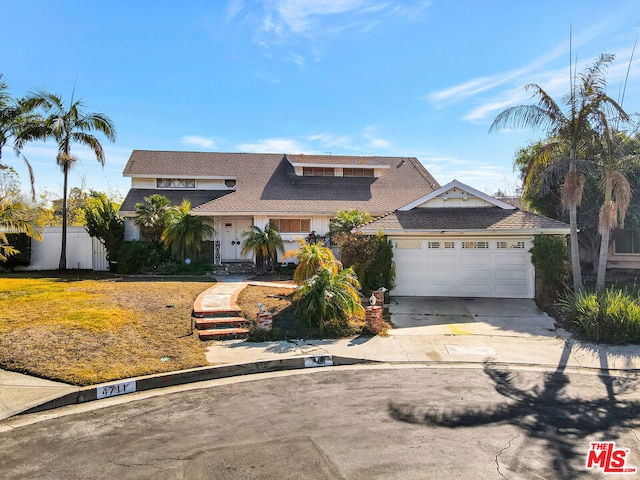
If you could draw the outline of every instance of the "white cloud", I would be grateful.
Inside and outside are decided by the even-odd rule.
[[[277,14],[281,22],[279,26],[286,26],[286,28],[295,33],[305,33],[311,29],[311,24],[314,18],[328,15],[332,15],[349,12],[365,7],[370,9],[375,2],[367,0],[279,0],[274,3],[274,10]]]
[[[272,138],[270,139],[262,139],[255,143],[247,143],[238,145],[238,149],[244,152],[267,153],[310,153],[293,139],[279,138]]]
[[[422,12],[429,6],[429,2],[419,2],[410,7],[403,5],[399,6],[397,0],[265,0],[261,3],[263,10],[257,23],[255,18],[249,11],[242,17],[243,4],[236,0],[227,5],[227,18],[240,21],[248,20],[257,26],[253,41],[262,48],[265,55],[302,66],[307,58],[312,58],[317,62],[322,56],[323,46],[328,42],[354,31],[366,34],[373,32],[379,24],[392,17],[407,21],[415,22],[423,18]]]
[[[463,119],[472,122],[481,122],[507,107],[528,102],[529,97],[522,87],[528,83],[537,83],[558,102],[568,90],[569,75],[568,64],[558,68],[558,63],[567,57],[570,49],[569,38],[564,42],[530,62],[518,68],[499,74],[474,78],[430,93],[424,98],[437,108],[441,108],[466,101],[474,97],[478,97],[472,109],[463,115]],[[613,25],[619,23],[621,13],[613,13],[609,18],[605,18],[591,28],[574,35],[570,46],[575,56],[581,47],[587,45],[595,39],[599,39]],[[607,78],[610,85],[614,82],[620,83],[624,77],[631,50],[625,47],[615,64],[611,66]],[[596,58],[597,54],[582,55],[578,60],[577,72],[580,72]],[[629,78],[637,78],[640,74],[639,69],[633,69]],[[616,94],[611,88],[609,94],[615,98]],[[555,65],[549,70],[551,64]]]
[[[244,4],[243,0],[230,0],[227,6],[226,17],[228,22],[232,21],[241,11],[244,8]]]
[[[190,145],[194,145],[202,148],[213,149],[217,148],[214,140],[208,137],[197,136],[195,135],[191,135],[189,136],[183,136],[180,142],[184,144]]]
[[[351,137],[347,135],[336,135],[326,132],[322,132],[324,133],[315,134],[307,136],[305,139],[311,142],[316,142],[320,143],[323,147],[327,148],[334,147],[339,147],[352,150],[357,149],[354,145]]]

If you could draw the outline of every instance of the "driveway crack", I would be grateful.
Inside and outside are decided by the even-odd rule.
[[[510,439],[506,447],[502,448],[495,456],[495,460],[497,471],[500,476],[506,480],[508,480],[506,476],[501,472],[499,458],[504,451],[509,449],[511,446],[513,441],[520,437],[521,433],[519,432],[517,435]]]

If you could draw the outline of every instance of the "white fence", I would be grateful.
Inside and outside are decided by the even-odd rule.
[[[97,239],[90,237],[84,227],[67,227],[67,269],[82,269],[104,271],[108,271],[105,248]],[[22,267],[26,270],[56,270],[59,265],[61,247],[62,227],[45,227],[43,231],[43,241],[32,240],[31,245],[32,250],[30,266]]]

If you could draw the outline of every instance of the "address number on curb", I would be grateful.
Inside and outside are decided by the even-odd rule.
[[[332,356],[328,354],[322,354],[324,355],[306,356],[305,359],[305,368],[314,367],[333,366]]]
[[[131,381],[108,385],[97,387],[97,398],[100,399],[121,395],[132,393],[136,391],[136,380]]]

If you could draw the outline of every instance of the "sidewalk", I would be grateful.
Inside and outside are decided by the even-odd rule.
[[[496,333],[495,325],[479,330],[472,330],[483,323],[459,324],[453,323],[392,329],[387,336],[359,337],[350,339],[304,340],[252,343],[240,340],[219,341],[207,348],[206,357],[211,367],[146,377],[142,381],[150,388],[173,385],[210,378],[284,369],[304,368],[306,356],[331,355],[345,364],[376,362],[395,364],[402,363],[418,363],[441,367],[480,366],[486,362],[507,366],[549,369],[563,368],[588,370],[595,373],[636,374],[640,373],[640,345],[619,346],[598,344],[576,340],[561,330],[534,334],[523,333],[519,335],[508,331]],[[4,419],[55,399],[81,397],[89,390],[73,386],[0,370],[0,420]],[[201,310],[227,309],[233,306],[240,290],[250,284],[265,284],[238,278],[220,278],[218,284],[202,293],[195,302]]]

